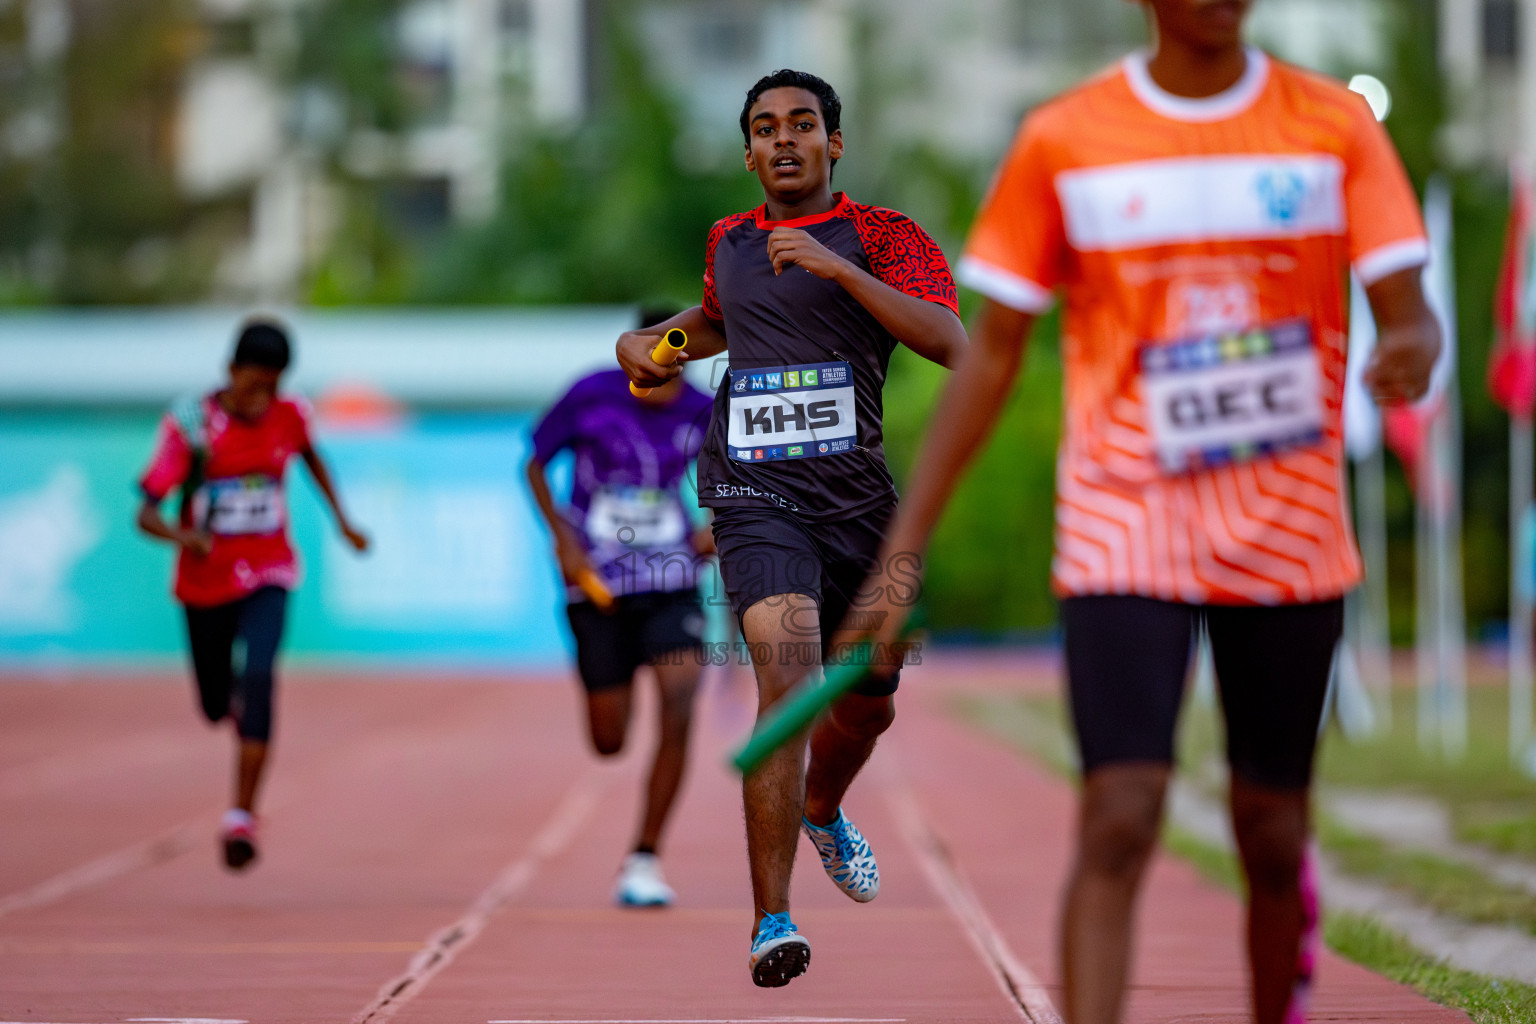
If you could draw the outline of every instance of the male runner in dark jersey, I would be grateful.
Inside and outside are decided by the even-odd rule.
[[[654,668],[660,697],[658,739],[636,842],[622,863],[614,889],[615,902],[623,906],[667,906],[675,898],[662,873],[657,850],[684,773],[695,694],[702,670],[703,610],[697,587],[696,560],[715,551],[708,527],[694,529],[689,511],[695,504],[687,478],[690,464],[699,455],[711,399],[679,377],[638,397],[621,370],[610,369],[581,378],[545,415],[533,433],[533,450],[526,468],[530,488],[555,540],[555,554],[568,589],[568,615],[577,650],[578,671],[585,690],[591,743],[600,755],[611,756],[622,750],[631,714],[634,675],[643,664]],[[557,507],[546,480],[546,465],[560,451],[570,449],[575,457],[571,498],[563,509]],[[601,581],[598,602],[579,585],[584,577]],[[642,327],[664,319],[665,315],[643,319]]]
[[[1364,283],[1380,336],[1366,379],[1380,402],[1402,402],[1423,394],[1438,350],[1438,329],[1419,282],[1428,251],[1414,194],[1389,140],[1362,99],[1332,80],[1274,61],[1241,41],[1249,0],[1149,0],[1156,46],[1031,112],[1003,164],[968,240],[961,278],[986,296],[969,353],[944,390],[888,550],[920,553],[964,467],[985,442],[1018,372],[1028,331],[1059,290],[1063,296],[1064,428],[1058,466],[1053,586],[1061,601],[1068,683],[1084,778],[1076,857],[1061,919],[1065,1013],[1071,1024],[1106,1024],[1119,1018],[1129,966],[1133,903],[1159,832],[1193,631],[1203,624],[1211,640],[1226,729],[1233,826],[1248,888],[1247,948],[1258,1024],[1303,1021],[1311,929],[1304,873],[1309,793],[1320,716],[1342,620],[1342,596],[1361,576],[1344,497],[1341,411],[1346,349],[1345,289],[1350,268]],[[904,608],[871,580],[872,612],[890,611],[878,633],[892,636]]]
[[[944,366],[953,365],[966,345],[949,268],[938,246],[913,221],[894,211],[858,204],[831,189],[832,166],[843,154],[839,100],[830,85],[811,74],[784,70],[765,77],[749,90],[741,115],[746,165],[764,187],[764,205],[717,222],[708,239],[703,303],[654,329],[622,335],[617,346],[620,365],[640,385],[656,384],[681,372],[649,358],[659,334],[676,325],[689,332],[688,359],[730,351],[730,372],[720,385],[700,466],[700,502],[717,510],[714,525],[723,579],[755,661],[760,713],[820,664],[826,642],[870,570],[897,498],[883,455],[881,391],[891,354],[899,343]],[[841,811],[842,797],[893,718],[894,675],[843,697],[810,731],[808,767],[805,740],[787,744],[743,781],[747,837],[755,913],[750,967],[755,984],[779,987],[806,970],[810,947],[790,920],[788,894],[798,833],[803,828],[815,844],[829,876],[849,897],[866,902],[878,892],[878,872],[867,842]]]
[[[288,459],[296,454],[305,462],[348,543],[359,552],[367,549],[368,539],[353,527],[342,510],[328,470],[312,443],[306,405],[276,392],[291,358],[286,330],[273,320],[249,320],[240,331],[224,388],[177,405],[165,417],[154,456],[139,484],[143,495],[136,522],[146,533],[179,546],[174,596],[185,606],[191,655],[203,712],[211,723],[231,718],[238,742],[234,804],[222,821],[224,859],[230,869],[241,870],[257,857],[256,801],[266,762],[271,731],[275,659],[282,635],[288,591],[298,584],[299,564],[288,538],[284,474]],[[179,487],[183,496],[175,526],[164,521],[160,502]],[[243,641],[242,665],[237,675],[232,661],[235,640]]]

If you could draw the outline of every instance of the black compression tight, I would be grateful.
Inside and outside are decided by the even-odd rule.
[[[287,591],[278,587],[263,587],[236,601],[214,606],[185,608],[192,661],[203,713],[213,723],[233,714],[241,739],[268,742],[272,727],[274,664],[284,625]],[[237,675],[234,664],[235,640],[243,641],[244,653],[242,669]]]

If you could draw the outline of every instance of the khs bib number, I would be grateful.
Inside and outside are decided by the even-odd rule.
[[[1177,474],[1250,459],[1320,442],[1324,423],[1320,368],[1309,321],[1293,320],[1236,332],[1144,346],[1139,355],[1143,393],[1158,461],[1164,473]]]
[[[585,522],[586,531],[590,540],[597,546],[617,544],[637,548],[659,548],[681,544],[688,534],[688,526],[682,507],[671,492],[655,488],[630,487],[602,489],[592,495]]]
[[[265,475],[209,480],[199,493],[201,508],[193,507],[197,520],[205,523],[209,532],[220,536],[267,535],[280,532],[285,524],[285,503],[281,482]]]
[[[729,382],[729,424],[727,434],[730,456],[734,461],[755,462],[814,457],[851,451],[858,441],[852,369],[846,361],[751,370],[731,370]]]

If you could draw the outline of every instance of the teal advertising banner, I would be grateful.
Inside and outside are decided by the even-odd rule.
[[[318,430],[319,447],[330,462],[354,520],[374,538],[373,551],[358,557],[341,541],[301,462],[290,465],[289,496],[293,535],[306,569],[290,608],[286,651],[299,659],[357,667],[527,669],[564,664],[568,647],[562,601],[546,533],[526,492],[523,471],[531,415],[439,412],[410,416],[384,427]],[[179,608],[169,596],[173,550],[142,536],[132,524],[138,497],[134,483],[150,453],[158,417],[146,412],[27,411],[0,414],[0,665],[62,664],[104,667],[163,664],[182,657],[183,631]]]

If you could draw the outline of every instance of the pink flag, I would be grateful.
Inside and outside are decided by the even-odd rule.
[[[1497,340],[1489,361],[1488,386],[1494,401],[1513,415],[1530,416],[1536,403],[1536,335],[1533,331],[1536,313],[1532,306],[1532,186],[1527,176],[1511,168],[1511,207],[1501,268],[1495,295],[1495,319]]]

